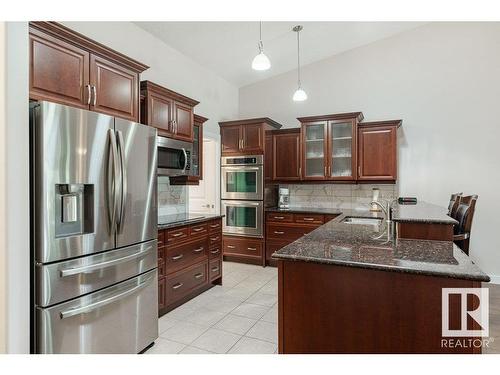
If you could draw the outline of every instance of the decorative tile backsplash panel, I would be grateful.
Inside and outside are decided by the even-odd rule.
[[[169,177],[163,176],[158,176],[158,215],[160,216],[172,214],[184,213],[188,211],[188,187],[180,185],[170,185],[169,181]]]
[[[291,184],[287,186],[290,190],[290,206],[337,208],[342,209],[355,209],[364,210],[369,209],[369,204],[372,199],[372,188],[380,188],[379,199],[396,199],[398,196],[398,185],[386,185],[364,184],[355,185],[345,184],[316,184],[305,185]],[[286,185],[279,185],[283,187]]]

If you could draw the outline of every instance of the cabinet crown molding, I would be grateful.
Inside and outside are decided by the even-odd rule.
[[[402,120],[400,119],[396,119],[398,120],[388,120],[378,121],[362,122],[357,125],[360,127],[366,127],[371,126],[369,127],[380,126],[395,126],[399,128],[402,124]]]
[[[355,119],[359,122],[361,122],[364,118],[363,113],[361,112],[350,112],[348,113],[344,113],[324,115],[319,115],[303,117],[298,117],[297,120],[298,120],[302,123],[313,122],[317,121],[338,120],[351,119]]]
[[[202,124],[208,120],[208,118],[202,116],[197,114],[194,114],[194,122],[198,124]]]
[[[220,127],[238,125],[245,125],[254,124],[265,123],[269,125],[275,129],[279,129],[282,128],[282,125],[275,121],[267,117],[262,117],[264,118],[255,118],[247,119],[235,120],[218,122]]]
[[[172,99],[176,101],[187,105],[192,107],[196,106],[200,102],[193,99],[159,85],[147,80],[145,80],[140,82],[140,89],[145,90],[152,91],[162,95],[167,96]]]
[[[141,73],[150,67],[121,53],[116,51],[77,32],[72,30],[57,22],[51,21],[29,21],[29,27],[39,30],[56,38],[77,46],[95,54],[110,60],[120,65],[123,65],[136,72]]]

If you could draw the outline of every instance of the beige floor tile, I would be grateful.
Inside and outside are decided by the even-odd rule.
[[[263,321],[264,321],[277,324],[278,320],[278,309],[273,307],[260,319]]]
[[[181,343],[185,344],[189,344],[204,333],[209,327],[197,325],[192,323],[179,321],[175,325],[163,332],[160,336],[162,338]]]
[[[224,296],[219,296],[215,298],[212,301],[205,305],[206,308],[212,310],[221,312],[226,313],[228,313],[233,310],[242,303],[241,302],[240,300],[235,298]]]
[[[233,333],[242,335],[246,333],[257,321],[257,320],[235,315],[229,314],[226,316],[213,327],[219,329]]]
[[[231,349],[231,347],[242,337],[236,334],[212,328],[208,330],[192,343],[191,346],[205,350],[217,353],[225,353]]]
[[[272,343],[252,338],[247,337],[243,337],[234,345],[228,353],[231,354],[274,354],[277,349],[277,345]]]
[[[267,322],[263,321],[259,321],[245,334],[246,336],[270,342],[277,344],[278,338],[278,329],[277,324]]]
[[[162,316],[158,321],[158,333],[160,334],[164,332],[166,330],[172,327],[177,323],[180,321],[167,316]]]
[[[249,303],[271,307],[277,302],[277,296],[276,294],[272,294],[262,293],[259,291],[246,300],[247,303]]]
[[[184,318],[184,321],[190,322],[196,324],[203,326],[211,326],[215,324],[223,318],[227,314],[222,312],[206,309],[208,308],[200,308]]]
[[[253,319],[260,319],[269,309],[269,308],[265,306],[252,304],[248,303],[243,303],[231,312],[234,316],[235,315],[241,316]]]
[[[148,354],[175,354],[180,352],[186,345],[172,341],[161,338],[158,338],[155,342],[155,344],[149,350],[144,353]]]
[[[217,354],[206,350],[205,350],[190,346],[188,346],[184,348],[179,354]]]

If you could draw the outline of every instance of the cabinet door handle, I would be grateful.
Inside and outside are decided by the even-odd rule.
[[[281,235],[285,233],[282,231],[274,231],[275,234],[278,234]]]
[[[193,230],[194,232],[198,232],[204,230],[204,228],[194,228]]]
[[[174,256],[173,255],[172,260],[179,260],[183,258],[183,254],[178,254],[180,255]]]
[[[304,221],[314,221],[314,218],[310,218],[306,217],[308,218],[303,218]]]
[[[90,105],[91,101],[91,95],[92,97],[91,91],[91,87],[88,83],[87,85],[85,85],[87,89],[87,105]]]
[[[212,250],[211,253],[211,254],[215,254],[219,253],[219,249],[214,249],[216,250]]]
[[[203,277],[203,273],[198,273],[194,275],[195,280],[196,279],[201,279],[199,278]]]
[[[96,106],[97,99],[97,95],[96,88],[95,86],[92,86],[93,98],[93,104],[91,105]]]
[[[247,247],[247,250],[254,251],[256,251],[258,249],[254,247]]]
[[[325,176],[327,176],[327,167],[325,164],[324,171]]]
[[[219,271],[219,267],[214,267],[210,270],[213,272],[218,272]]]
[[[172,234],[172,237],[178,237],[183,235],[185,233],[180,232],[182,233],[178,233]]]
[[[194,251],[192,252],[198,253],[202,252],[204,249],[205,248],[201,247],[197,249],[192,250]]]
[[[282,216],[275,216],[272,218],[277,219],[281,220],[285,218]]]
[[[361,168],[362,167],[358,166],[358,176],[362,175],[361,174]]]
[[[209,226],[212,228],[216,228],[219,227],[219,224],[214,224]]]
[[[236,247],[232,245],[227,245],[227,248],[233,249]]]
[[[209,239],[212,241],[216,241],[220,238],[218,237],[214,237]]]
[[[172,289],[173,289],[175,290],[181,288],[183,285],[183,283],[178,283],[174,285],[173,284]]]

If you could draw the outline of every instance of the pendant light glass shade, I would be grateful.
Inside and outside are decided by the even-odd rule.
[[[293,101],[303,101],[307,100],[307,93],[303,90],[301,86],[300,73],[300,50],[299,35],[300,31],[304,28],[302,27],[304,26],[298,25],[291,30],[297,33],[297,49],[298,79],[298,87],[293,96]]]
[[[293,96],[293,101],[303,101],[307,100],[307,95],[305,91],[301,88],[299,87],[295,92]]]
[[[271,63],[268,57],[264,54],[263,50],[262,35],[262,22],[260,22],[259,31],[259,35],[260,35],[258,44],[259,54],[253,59],[252,64],[252,69],[259,71],[262,71],[270,69],[271,65]]]

